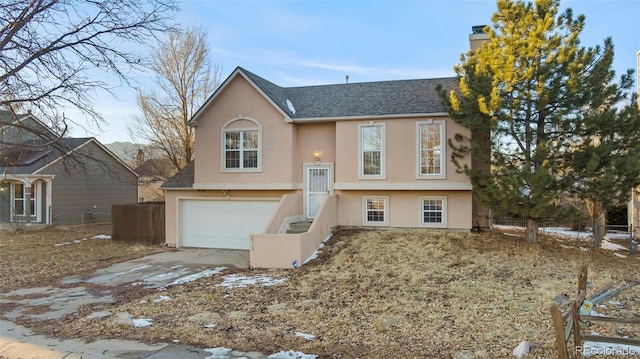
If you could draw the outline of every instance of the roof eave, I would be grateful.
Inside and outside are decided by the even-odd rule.
[[[167,187],[161,186],[160,189],[163,190],[170,190],[174,191],[183,190],[189,191],[190,190],[196,191],[197,190],[192,187],[177,187],[173,186],[171,187]]]
[[[446,112],[427,112],[423,113],[417,113],[395,114],[372,115],[350,116],[326,117],[312,117],[300,118],[292,119],[291,122],[299,123],[302,122],[334,122],[338,121],[365,120],[375,120],[395,118],[404,118],[427,117],[441,117],[450,115]]]
[[[66,157],[69,156],[80,149],[85,146],[89,143],[93,142],[110,156],[122,165],[126,169],[133,174],[138,178],[140,177],[130,166],[125,163],[117,156],[111,151],[94,138],[88,138],[87,141],[80,144],[66,153],[60,155],[56,159],[45,164],[36,170],[31,173],[37,174]]]

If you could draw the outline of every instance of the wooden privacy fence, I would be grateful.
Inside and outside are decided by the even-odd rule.
[[[149,245],[162,245],[165,241],[165,208],[164,203],[142,203],[136,204],[112,205],[112,240],[122,242]]]
[[[573,340],[572,353],[574,357],[581,358],[584,350],[583,343],[588,342],[594,342],[625,345],[628,346],[640,346],[640,340],[628,338],[593,335],[583,335],[580,330],[581,324],[591,322],[603,322],[619,324],[632,324],[636,325],[640,324],[640,319],[636,318],[616,318],[600,316],[595,316],[587,314],[581,314],[580,310],[584,303],[588,303],[589,307],[612,297],[638,284],[638,281],[632,281],[621,287],[616,289],[611,289],[610,285],[603,288],[594,295],[586,300],[587,268],[583,266],[579,275],[578,286],[578,294],[575,299],[570,302],[567,310],[562,312],[558,304],[554,303],[550,308],[555,336],[556,346],[559,359],[565,359],[569,358],[569,353],[567,345],[573,333]],[[582,311],[590,313],[590,309]]]

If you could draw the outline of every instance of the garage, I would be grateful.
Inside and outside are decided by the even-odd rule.
[[[180,213],[180,230],[181,246],[189,247],[237,249],[249,249],[249,234],[262,233],[278,206],[280,200],[207,200],[185,199],[179,201]]]

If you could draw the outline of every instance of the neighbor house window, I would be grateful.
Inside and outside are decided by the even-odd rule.
[[[385,178],[385,124],[372,124],[370,125],[360,125],[359,128],[359,178]]]
[[[226,125],[223,131],[222,141],[223,159],[223,169],[232,171],[239,170],[244,170],[255,171],[260,169],[261,155],[260,151],[261,145],[261,132],[260,128],[255,121],[247,119],[237,119]],[[235,128],[234,125],[240,125],[244,128]]]
[[[420,207],[421,225],[427,227],[446,228],[447,224],[446,211],[446,197],[422,197],[420,200]]]
[[[36,190],[36,186],[31,186],[31,193],[27,196],[26,190],[26,186],[21,183],[12,183],[12,191],[13,213],[14,216],[25,216],[26,214],[27,201],[29,202],[30,212],[30,216],[35,216],[36,211],[35,206]]]
[[[381,197],[364,197],[363,200],[364,213],[363,214],[364,218],[363,219],[364,225],[384,226],[388,225],[388,198],[386,195]]]
[[[445,178],[445,122],[441,120],[435,121],[431,120],[418,122],[417,127],[417,154],[418,178]]]

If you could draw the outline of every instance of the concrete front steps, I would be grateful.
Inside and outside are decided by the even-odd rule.
[[[295,234],[304,233],[308,231],[312,223],[312,221],[308,220],[302,220],[304,221],[299,221],[291,223],[289,225],[286,231],[287,234]]]

